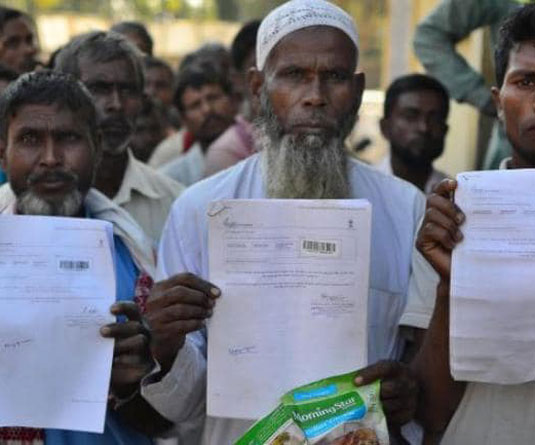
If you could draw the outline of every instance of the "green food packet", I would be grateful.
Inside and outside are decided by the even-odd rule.
[[[389,439],[386,421],[380,402],[380,381],[364,387],[355,387],[354,380],[357,373],[353,373],[327,378],[292,390],[282,397],[282,403],[270,415],[257,422],[235,445],[389,445]]]
[[[291,408],[283,405],[280,405],[267,416],[255,423],[247,433],[234,444],[237,445],[262,445],[266,444],[273,445],[303,445],[307,444],[304,434],[301,429],[297,426],[292,417]]]
[[[357,387],[354,383],[354,379],[357,373],[352,373],[328,378],[295,389],[282,396],[282,404],[291,409],[292,416],[305,435],[306,444],[329,445],[389,445],[388,429],[380,401],[380,381],[363,387]]]

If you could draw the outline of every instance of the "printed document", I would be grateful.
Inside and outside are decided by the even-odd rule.
[[[453,251],[451,285],[450,334],[451,369],[455,380],[503,384],[517,384],[535,380],[535,192],[535,170],[501,170],[462,173],[457,176],[458,186],[454,199],[466,216],[466,221],[461,228],[465,238]]]
[[[371,222],[371,205],[365,200],[266,200],[234,200],[214,202],[209,210],[209,258],[210,280],[221,288],[222,296],[217,302],[208,325],[208,416],[253,419],[262,418],[275,407],[281,395],[293,388],[331,375],[347,373],[365,366],[367,362],[367,306],[369,275]]]
[[[65,429],[92,432],[103,432],[113,353],[113,340],[102,338],[99,333],[100,326],[115,321],[109,310],[115,299],[115,282],[112,229],[111,224],[98,220],[28,216],[0,216],[0,426]]]

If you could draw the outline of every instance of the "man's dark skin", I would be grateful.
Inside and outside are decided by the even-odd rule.
[[[187,87],[180,98],[182,106],[180,113],[182,123],[191,132],[194,137],[201,145],[201,149],[205,152],[211,143],[216,139],[233,123],[235,114],[235,105],[231,95],[224,91],[220,85],[216,84],[206,84],[198,88]]]
[[[344,33],[333,28],[315,27],[295,32],[284,38],[271,53],[265,70],[261,72],[253,68],[250,72],[250,87],[254,98],[258,102],[262,86],[266,86],[275,114],[286,133],[303,134],[336,134],[339,122],[360,105],[364,84],[364,74],[356,74],[357,52],[353,43]],[[205,318],[210,317],[221,292],[217,287],[191,274],[179,274],[158,285],[149,302],[147,317],[153,329],[153,337],[158,348],[153,351],[158,361],[165,365],[163,369],[170,369],[177,353],[184,344],[185,334],[200,329]],[[371,366],[360,372],[356,380],[356,385],[366,385],[378,379],[382,379],[381,398],[389,423],[394,429],[412,419],[416,407],[417,385],[407,366],[391,361],[383,361]]]
[[[166,120],[163,109],[158,109],[155,103],[149,111],[143,112],[137,117],[135,131],[130,144],[133,153],[136,158],[146,163],[151,156],[157,146],[166,136],[166,128],[165,124]]]
[[[461,209],[454,204],[451,197],[457,186],[456,181],[446,180],[441,182],[427,202],[427,211],[417,241],[417,246],[420,251],[438,273],[440,277],[434,314],[419,352],[411,366],[420,378],[422,387],[422,397],[419,409],[419,415],[427,431],[431,433],[439,433],[445,430],[461,402],[467,383],[454,381],[451,376],[449,365],[449,282],[452,250],[463,238],[461,227],[465,217]],[[533,106],[533,96],[535,92],[535,41],[527,41],[516,45],[510,53],[509,62],[502,87],[491,89],[499,118],[504,125],[507,136],[513,147],[513,156],[508,168],[535,168],[535,110]]]
[[[433,169],[432,162],[443,153],[445,140],[448,128],[446,121],[447,117],[442,96],[437,92],[430,90],[421,90],[419,91],[408,91],[400,94],[393,105],[390,115],[380,121],[381,131],[384,137],[390,142],[391,164],[394,175],[410,182],[423,191]]]
[[[150,68],[146,68],[145,73],[145,94],[152,99],[159,99],[161,103],[167,107],[173,107],[173,73],[164,67],[162,66],[151,66]]]
[[[36,43],[33,25],[27,17],[21,16],[10,20],[5,23],[0,34],[0,63],[10,68],[19,74],[31,71],[35,68],[37,63],[36,58],[38,50]]]
[[[99,115],[99,119],[103,140],[103,150],[101,163],[96,175],[95,187],[111,199],[115,197],[122,184],[128,161],[128,156],[126,149],[134,132],[136,119],[141,109],[142,101],[142,86],[137,84],[134,67],[128,59],[119,59],[104,63],[96,63],[89,58],[82,56],[79,62],[80,78],[92,94]]]
[[[56,105],[23,105],[9,121],[7,140],[0,142],[0,159],[2,167],[7,173],[13,190],[17,196],[29,190],[41,198],[50,201],[62,201],[65,195],[76,188],[85,196],[90,188],[95,166],[100,156],[100,135],[91,135],[89,127],[82,117],[67,108],[60,108]],[[121,323],[114,323],[104,326],[100,330],[101,336],[115,340],[110,392],[117,398],[122,399],[130,397],[139,387],[139,382],[151,369],[153,365],[149,347],[148,333],[143,323],[138,307],[132,302],[117,302],[111,306],[110,311],[115,316],[124,315],[128,321]],[[131,426],[146,434],[153,435],[170,427],[170,423],[157,414],[138,394],[129,402],[120,407],[117,411]],[[83,217],[84,208],[80,208],[78,216]]]

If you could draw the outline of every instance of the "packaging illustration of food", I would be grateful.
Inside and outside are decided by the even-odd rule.
[[[283,396],[280,405],[266,417],[257,422],[235,445],[389,445],[388,431],[385,417],[380,402],[380,381],[364,387],[357,387],[353,384],[356,373],[351,373],[325,379],[294,389]]]

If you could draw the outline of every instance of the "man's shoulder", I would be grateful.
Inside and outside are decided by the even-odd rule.
[[[136,159],[136,169],[139,174],[143,176],[144,180],[159,194],[167,196],[171,196],[174,198],[178,197],[184,190],[185,186],[177,181]]]
[[[161,167],[161,166],[181,155],[183,148],[183,142],[184,132],[181,130],[176,133],[168,137],[158,144],[148,162],[149,165],[155,168]]]

